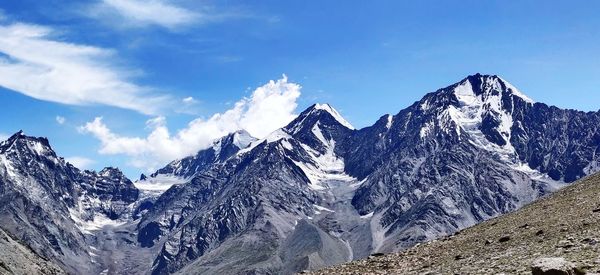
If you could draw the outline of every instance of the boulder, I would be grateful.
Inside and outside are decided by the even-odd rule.
[[[571,263],[567,261],[563,258],[541,258],[534,261],[532,265],[532,275],[573,275],[577,274],[575,271],[575,266]]]

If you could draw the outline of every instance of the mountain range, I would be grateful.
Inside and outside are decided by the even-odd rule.
[[[259,140],[244,131],[232,133],[214,142],[212,146],[192,156],[172,162],[149,176],[142,175],[134,184],[115,168],[106,168],[99,172],[81,171],[56,155],[46,139],[25,136],[21,131],[0,144],[0,227],[20,240],[42,258],[50,260],[68,273],[79,274],[190,274],[287,274],[320,268],[366,257],[372,254],[400,251],[420,243],[439,238],[517,209],[574,181],[599,171],[600,135],[600,113],[562,109],[535,102],[499,76],[476,74],[431,93],[394,115],[384,115],[371,126],[356,130],[331,105],[315,103],[286,126]]]

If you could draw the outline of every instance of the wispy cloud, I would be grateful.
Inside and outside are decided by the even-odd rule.
[[[61,116],[56,116],[55,119],[57,123],[62,125],[63,124],[66,122],[66,118],[65,118]]]
[[[181,7],[163,0],[103,0],[98,4],[94,5],[93,8],[97,16],[108,16],[115,15],[128,24],[132,26],[137,26],[142,27],[152,25],[158,26],[170,29],[176,29],[207,20],[208,16],[192,10]]]
[[[73,105],[87,105],[98,104],[118,107],[137,111],[144,114],[157,114],[172,101],[168,96],[158,94],[154,89],[138,85],[132,82],[134,71],[117,66],[116,55],[112,50],[86,45],[69,43],[57,36],[57,31],[48,27],[37,25],[18,23],[0,25],[0,86],[26,95],[37,99]]]
[[[271,22],[271,17],[260,16],[246,10],[242,7],[237,7],[230,5],[226,7],[220,7],[216,5],[209,4],[205,1],[183,1],[191,4],[183,5],[182,1],[156,0],[96,0],[84,10],[86,15],[119,28],[132,28],[159,27],[167,29],[171,31],[180,31],[193,26],[201,25],[226,21],[236,19],[261,19]]]
[[[191,103],[195,103],[196,101],[193,97],[189,96],[191,97],[187,97],[183,99],[182,98],[182,102],[187,104]]]
[[[0,133],[0,142],[3,141],[7,140],[7,139],[11,136],[3,133]]]
[[[76,156],[72,156],[74,157],[69,157],[65,158],[66,161],[70,163],[74,166],[80,169],[89,169],[91,165],[92,165],[96,162],[93,160],[88,158]]]
[[[100,154],[121,154],[129,157],[131,165],[151,171],[159,166],[176,159],[191,155],[202,149],[207,148],[215,139],[240,129],[244,129],[254,136],[260,138],[283,126],[293,119],[301,87],[297,84],[291,83],[285,77],[279,80],[270,82],[256,89],[249,98],[244,98],[238,101],[227,111],[215,114],[208,119],[199,118],[190,122],[187,127],[178,131],[176,135],[171,136],[164,117],[158,117],[147,121],[146,125],[152,132],[146,137],[127,137],[114,133],[103,121],[101,116],[79,128],[82,133],[89,133],[101,141]]]

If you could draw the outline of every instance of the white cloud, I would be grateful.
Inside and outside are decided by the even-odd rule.
[[[7,140],[7,139],[11,136],[3,133],[0,133],[0,142],[3,141]]]
[[[194,98],[190,96],[183,98],[175,111],[175,112],[180,113],[191,115],[196,115],[198,111],[197,107],[199,103],[199,101]]]
[[[70,163],[74,166],[80,169],[89,169],[91,165],[92,165],[96,162],[93,160],[88,158],[76,156],[71,157],[65,158],[66,161]]]
[[[16,23],[7,25],[0,25],[0,86],[26,95],[37,99],[73,105],[87,105],[98,104],[118,107],[137,111],[144,114],[156,114],[169,105],[171,101],[169,97],[155,94],[153,89],[137,85],[131,82],[133,71],[124,69],[110,62],[116,57],[112,50],[85,45],[69,43],[55,36],[56,31],[47,27],[36,25]]]
[[[66,118],[65,118],[61,116],[56,116],[55,120],[56,120],[57,123],[62,125],[63,124],[66,122]]]
[[[135,26],[143,26],[154,25],[172,29],[192,24],[204,19],[204,15],[173,4],[163,0],[102,0],[101,4],[94,7],[99,11],[104,13],[111,12],[118,14],[120,18]]]
[[[100,154],[123,154],[130,157],[130,164],[139,168],[144,168],[150,171],[170,161],[194,154],[199,150],[206,148],[216,139],[239,129],[244,129],[254,136],[260,138],[264,137],[273,131],[284,126],[295,118],[296,101],[300,95],[301,86],[287,81],[285,75],[282,79],[270,82],[256,89],[249,98],[244,98],[235,103],[233,107],[222,113],[215,114],[208,119],[199,118],[190,122],[187,127],[178,131],[173,137],[169,131],[164,117],[159,117],[148,120],[145,125],[152,130],[147,137],[124,137],[113,132],[102,122],[102,117],[98,117],[79,128],[82,133],[90,133],[101,141]]]
[[[197,101],[192,97],[187,97],[182,100],[184,104],[185,103],[193,103]]]

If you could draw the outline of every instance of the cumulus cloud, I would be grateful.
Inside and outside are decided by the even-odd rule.
[[[134,26],[143,26],[154,25],[170,29],[174,29],[195,23],[206,18],[203,14],[178,6],[163,0],[103,0],[93,8],[101,15],[112,14],[116,14],[124,21]]]
[[[130,157],[130,165],[151,171],[170,161],[194,154],[199,150],[206,148],[216,139],[237,130],[244,129],[254,136],[260,138],[264,137],[273,131],[284,126],[296,117],[295,112],[301,87],[297,84],[288,82],[286,76],[276,81],[272,81],[256,89],[250,97],[246,97],[238,101],[229,109],[222,113],[217,113],[206,119],[198,118],[190,122],[186,128],[178,130],[173,136],[167,127],[166,117],[157,117],[146,121],[146,127],[152,132],[146,137],[127,137],[115,133],[103,122],[102,117],[98,117],[79,128],[80,132],[90,134],[100,140],[101,146],[99,153],[111,155],[122,154]]]
[[[56,116],[55,119],[57,123],[62,125],[63,124],[67,121],[66,120],[64,117],[60,116]]]
[[[171,100],[168,96],[158,95],[153,89],[135,84],[130,80],[134,75],[133,70],[128,70],[115,65],[115,53],[110,50],[86,45],[69,43],[58,37],[54,29],[38,25],[15,23],[11,24],[0,25],[0,86],[26,95],[37,99],[73,105],[91,105],[96,104],[112,106],[133,110],[145,114],[155,115],[159,113],[170,104]]]
[[[66,161],[70,163],[74,166],[80,169],[89,169],[91,165],[92,165],[96,162],[93,160],[88,158],[76,156],[72,156],[74,157],[69,157],[65,158]]]

